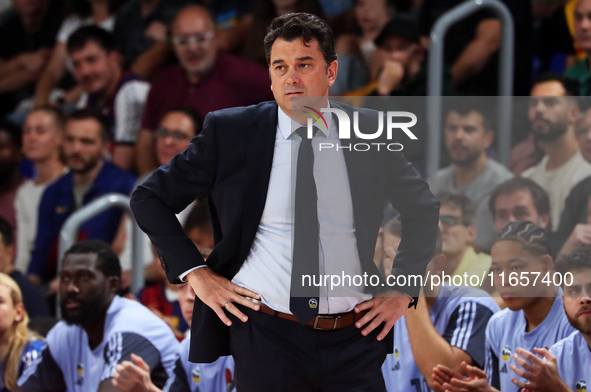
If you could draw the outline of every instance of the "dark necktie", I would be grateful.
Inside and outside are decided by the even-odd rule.
[[[308,283],[319,274],[319,228],[317,204],[317,191],[313,174],[314,154],[311,141],[307,136],[307,128],[302,127],[295,131],[302,139],[298,152],[297,160],[295,198],[295,211],[293,253],[291,279],[290,310],[303,325],[318,314],[319,298],[319,288]],[[306,279],[306,285],[302,285],[302,279],[304,275],[310,276],[310,280]],[[319,130],[315,126],[314,135]]]

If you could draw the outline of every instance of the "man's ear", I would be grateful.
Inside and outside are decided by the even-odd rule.
[[[546,254],[547,255],[543,255],[541,259],[543,265],[546,271],[553,271],[554,267],[554,262],[551,256]]]
[[[440,274],[444,269],[447,260],[445,254],[441,253],[436,255],[435,255],[432,261],[434,264],[435,274]]]
[[[467,227],[468,237],[468,243],[473,243],[477,233],[476,228],[474,224],[471,224],[471,225]]]
[[[338,64],[337,60],[334,60],[327,68],[328,83],[329,87],[333,85],[335,83],[337,75],[338,69]]]
[[[113,293],[117,293],[120,290],[121,286],[121,278],[116,276],[110,276],[108,278],[109,292]]]
[[[486,146],[486,149],[488,149],[492,144],[494,140],[495,136],[495,132],[492,130],[485,130],[485,134],[484,134]]]

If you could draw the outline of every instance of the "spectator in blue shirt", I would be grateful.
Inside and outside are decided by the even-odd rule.
[[[74,113],[68,120],[66,126],[64,152],[69,172],[57,180],[45,190],[40,203],[37,232],[28,273],[31,280],[38,284],[50,281],[56,275],[58,237],[63,224],[72,213],[96,199],[108,193],[118,193],[129,195],[133,188],[136,177],[105,160],[108,150],[109,131],[102,116],[92,109],[83,109]],[[115,239],[123,213],[118,209],[110,209],[83,223],[79,230],[79,239],[99,239],[111,244]]]

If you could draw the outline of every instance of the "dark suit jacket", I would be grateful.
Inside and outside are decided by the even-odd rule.
[[[177,156],[168,164],[161,167],[133,193],[131,204],[137,222],[150,238],[160,257],[161,263],[170,282],[179,283],[178,276],[190,269],[205,263],[199,252],[183,231],[175,215],[198,197],[209,195],[216,246],[205,264],[214,271],[230,280],[237,273],[250,251],[265,205],[274,151],[279,108],[275,102],[265,102],[254,106],[227,109],[209,113],[206,118],[203,131],[193,139],[187,150]],[[374,249],[386,199],[400,212],[402,224],[402,238],[392,271],[394,275],[422,275],[434,252],[437,231],[439,203],[435,200],[426,183],[400,152],[390,152],[383,147],[379,153],[367,153],[344,150],[344,154],[351,191],[356,238],[362,269],[370,275],[380,275],[373,261]],[[192,323],[190,360],[196,362],[212,362],[222,355],[229,355],[229,328],[222,323],[211,309],[196,298]],[[360,108],[359,124],[366,124],[373,134],[377,128],[377,112]],[[420,287],[395,287],[414,297],[418,296]],[[331,106],[345,110],[352,117],[353,107],[331,101]]]

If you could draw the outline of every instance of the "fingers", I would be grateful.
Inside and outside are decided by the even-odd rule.
[[[143,358],[137,355],[132,353],[131,356],[131,358],[136,365],[141,369],[148,372],[150,371],[150,367],[149,366],[143,359]]]
[[[511,378],[511,381],[517,386],[524,389],[528,387],[529,386],[529,382],[527,383],[525,383],[515,378]]]
[[[514,357],[518,358],[517,353],[526,359],[534,365],[540,365],[543,363],[542,359],[537,356],[534,354],[528,351],[518,347],[517,349],[516,347],[516,353]]]
[[[211,306],[211,307],[214,311],[218,317],[225,325],[230,326],[232,325],[232,323],[223,310],[222,307],[218,306]]]
[[[248,317],[244,314],[231,302],[227,302],[223,308],[228,311],[239,319],[243,322],[247,322],[248,321]]]
[[[513,355],[515,361],[519,366],[525,370],[526,371],[524,371],[513,364],[511,364],[513,369],[513,367],[517,369],[522,373],[526,373],[527,374],[531,373],[533,371],[535,367],[533,366],[528,362],[521,358],[516,354]],[[524,376],[516,371],[516,373],[523,377]]]
[[[449,383],[445,383],[444,382],[443,387],[446,392],[468,392],[468,389],[454,386]]]
[[[260,310],[260,305],[248,299],[243,296],[236,294],[232,297],[232,302],[234,302],[249,308],[256,311]]]
[[[260,300],[261,298],[259,294],[255,292],[240,286],[236,285],[232,283],[234,287],[234,292],[244,297],[250,297],[255,299]],[[252,301],[248,301],[251,302],[252,304]]]
[[[515,373],[521,377],[524,378],[529,379],[529,377],[527,377],[531,375],[531,373],[527,372],[513,364],[510,364],[510,369]]]
[[[485,379],[487,376],[485,371],[474,366],[469,365],[463,361],[462,365],[464,365],[462,367],[466,373],[467,373],[471,376],[478,378]]]
[[[534,351],[538,354],[544,356],[547,360],[548,361],[556,361],[556,357],[547,349],[545,348],[534,348]]]
[[[355,312],[358,313],[365,310],[370,309],[374,306],[374,299],[370,299],[370,300],[362,302],[355,307]],[[369,321],[369,319],[368,319],[363,323],[356,327],[359,328],[363,325]],[[359,321],[363,320],[363,318]],[[355,324],[357,325],[359,322]]]
[[[387,322],[386,323],[383,329],[377,337],[377,340],[380,341],[384,339],[392,328],[393,328],[394,325],[396,320],[392,320]]]

